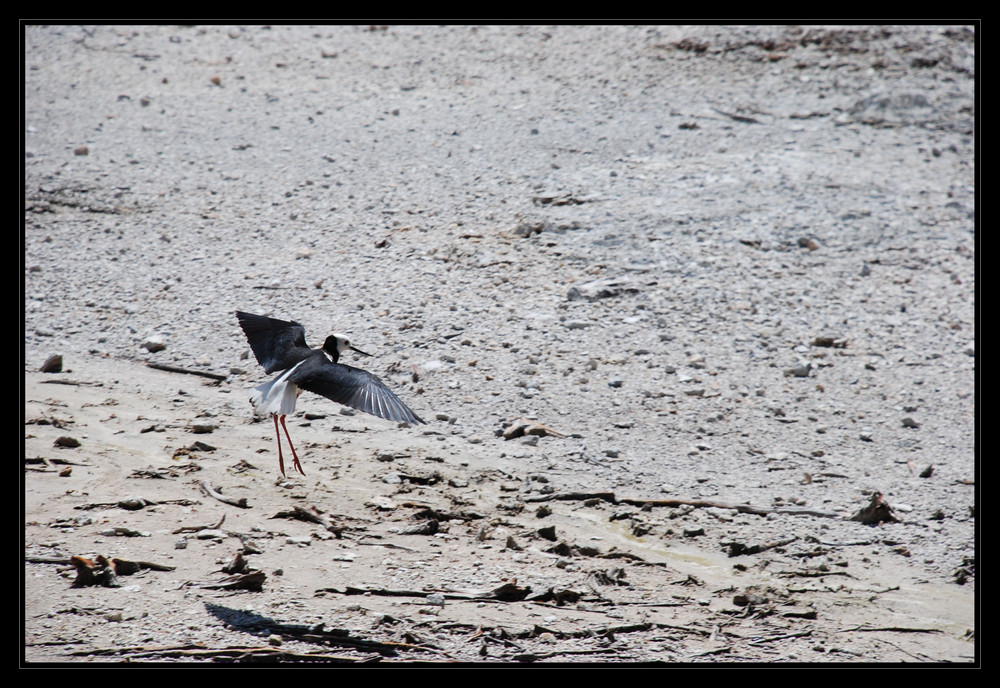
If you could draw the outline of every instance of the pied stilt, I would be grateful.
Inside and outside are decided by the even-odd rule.
[[[304,327],[298,323],[237,311],[236,316],[254,354],[267,373],[281,372],[274,380],[258,386],[251,391],[250,401],[257,415],[271,415],[274,421],[279,451],[279,468],[285,476],[278,424],[280,420],[293,455],[295,469],[304,474],[285,424],[285,416],[294,412],[297,398],[303,388],[342,404],[388,420],[419,424],[426,422],[413,413],[380,379],[365,370],[338,363],[339,356],[349,349],[364,355],[370,355],[352,346],[346,337],[337,333],[329,335],[321,348],[313,349],[306,344]]]

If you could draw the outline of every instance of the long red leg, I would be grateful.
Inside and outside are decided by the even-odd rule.
[[[288,433],[287,428],[285,424],[285,417],[283,414],[281,417],[281,424],[285,431],[286,436],[293,454],[294,462],[294,468],[299,471],[303,475],[305,475],[293,446],[290,436]]]
[[[284,478],[285,472],[283,464],[283,459],[281,446],[280,439],[280,433],[278,427],[278,418],[277,414],[271,414],[274,421],[279,452],[279,468],[281,473]],[[287,429],[286,434],[287,436]]]

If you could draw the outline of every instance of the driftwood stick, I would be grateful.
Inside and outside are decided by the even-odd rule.
[[[732,557],[743,555],[755,554],[789,544],[799,539],[795,536],[776,541],[762,543],[748,546],[738,542],[734,542],[726,543],[729,549],[729,556]]]
[[[266,581],[266,574],[262,571],[252,571],[248,573],[233,575],[219,582],[203,583],[198,586],[205,589],[232,590],[249,590],[259,592],[263,590],[263,585]]]
[[[292,511],[281,511],[275,514],[272,518],[290,518],[315,523],[320,525],[328,531],[335,534],[338,539],[342,537],[342,533],[346,530],[346,526],[338,525],[333,522],[330,518],[313,505],[307,508],[295,505]]]
[[[226,380],[228,376],[220,374],[190,369],[164,364],[152,362],[148,362],[147,366],[152,368],[169,372],[193,375],[204,377],[218,381]]]
[[[244,497],[238,498],[228,497],[212,487],[205,479],[199,483],[204,491],[210,496],[225,503],[242,508],[250,508],[247,499]]]
[[[703,508],[718,508],[759,515],[766,515],[770,513],[777,513],[793,515],[807,515],[830,518],[840,518],[841,514],[802,507],[763,507],[747,504],[740,504],[709,500],[681,499],[664,499],[616,498],[613,492],[564,492],[524,497],[523,502],[539,502],[561,500],[577,500],[600,499],[615,504],[628,504],[641,507],[645,506],[656,507],[672,507],[689,506]]]
[[[811,635],[812,631],[810,630],[806,630],[802,631],[780,634],[754,639],[749,641],[749,644],[754,645],[759,645],[764,643],[777,641],[791,638],[804,637]]]
[[[526,502],[535,502],[573,500],[577,500],[582,501],[592,499],[598,499],[612,503],[618,503],[613,492],[564,492],[539,495],[533,495],[522,498]]]
[[[211,530],[220,529],[225,520],[226,515],[224,513],[217,524],[211,525],[183,526],[171,532],[174,534],[192,532],[196,532],[207,529]]]
[[[366,595],[396,597],[412,597],[425,598],[433,594],[439,594],[446,599],[472,601],[481,600],[504,601],[522,601],[530,594],[531,588],[510,583],[506,583],[495,589],[489,590],[416,591],[418,590],[374,588],[362,588],[347,586],[343,589],[325,588],[316,591],[347,595]]]
[[[87,381],[80,381],[65,379],[53,379],[49,380],[42,380],[40,384],[56,384],[74,386],[86,385],[91,386],[104,386],[100,383]]]
[[[290,660],[319,661],[337,663],[358,663],[365,662],[366,658],[358,658],[321,653],[309,653],[293,652],[283,649],[268,647],[231,646],[212,648],[197,644],[175,646],[153,647],[120,647],[102,648],[94,650],[72,652],[71,655],[83,655],[90,654],[106,656],[121,655],[134,658],[155,658],[178,657],[209,658],[231,658],[235,661],[262,659],[273,661],[281,659]]]
[[[943,633],[940,629],[928,628],[896,627],[897,626],[885,627],[877,627],[857,626],[852,628],[843,629],[839,632],[853,632],[857,631],[864,632],[888,632],[911,633]]]

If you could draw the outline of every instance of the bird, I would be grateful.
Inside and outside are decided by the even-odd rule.
[[[235,315],[257,360],[268,374],[281,372],[276,378],[253,389],[249,399],[256,415],[270,415],[274,421],[279,451],[279,468],[283,477],[285,473],[278,424],[280,420],[293,455],[295,470],[305,475],[285,424],[285,416],[294,412],[297,398],[303,389],[358,410],[389,420],[417,425],[426,423],[409,408],[376,376],[362,369],[339,363],[339,357],[349,349],[366,356],[370,355],[353,346],[345,335],[338,333],[329,334],[321,348],[313,349],[306,344],[304,327],[296,322],[236,311]]]

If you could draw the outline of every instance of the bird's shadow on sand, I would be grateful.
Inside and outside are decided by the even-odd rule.
[[[224,623],[232,629],[252,633],[257,633],[265,629],[273,629],[282,625],[282,624],[268,617],[252,612],[230,608],[222,605],[206,602],[205,607],[210,614]]]

